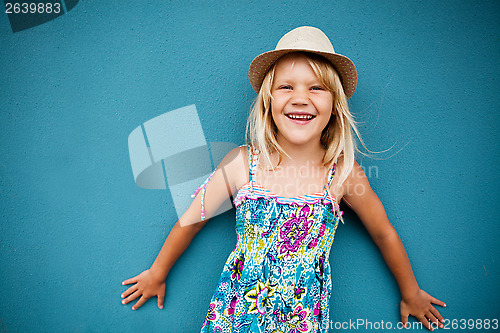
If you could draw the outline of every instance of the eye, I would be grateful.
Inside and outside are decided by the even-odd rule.
[[[290,90],[293,88],[289,85],[282,85],[277,88],[279,89],[286,89]]]
[[[324,90],[326,89],[321,86],[314,86],[310,88],[312,89],[310,90],[316,90],[316,91],[320,90]]]

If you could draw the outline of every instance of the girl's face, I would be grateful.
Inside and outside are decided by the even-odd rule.
[[[327,126],[333,110],[333,97],[331,92],[324,86],[316,75],[305,57],[299,54],[290,54],[280,59],[276,65],[273,84],[271,88],[272,99],[271,103],[272,117],[278,129],[277,139],[280,145],[288,143],[299,145],[309,144],[314,146],[319,145],[323,129]]]

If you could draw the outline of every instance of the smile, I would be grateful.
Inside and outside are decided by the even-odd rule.
[[[289,119],[301,121],[307,121],[311,120],[316,117],[315,116],[306,114],[286,114],[286,118],[287,116]]]
[[[307,125],[317,116],[305,113],[290,113],[284,115],[291,120],[294,123],[298,125]]]

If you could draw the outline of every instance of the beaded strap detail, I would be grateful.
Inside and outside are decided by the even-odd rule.
[[[248,146],[249,152],[249,181],[252,194],[254,191],[255,173],[258,162],[258,159],[260,151],[258,149]]]
[[[205,213],[204,202],[205,190],[207,185],[209,181],[215,172],[217,170],[215,169],[208,177],[204,182],[204,183],[197,188],[194,193],[191,197],[195,198],[197,194],[201,191],[201,209],[200,214],[202,222],[204,219],[205,221]]]
[[[341,222],[344,224],[343,217],[342,217],[344,212],[340,210],[340,205],[332,197],[330,192],[327,187],[327,185],[325,185],[325,190],[327,194],[327,195],[330,199],[330,201],[334,203],[334,209],[337,213],[337,215]],[[328,187],[330,186],[336,171],[337,164],[335,163],[334,163],[332,168],[329,172]]]

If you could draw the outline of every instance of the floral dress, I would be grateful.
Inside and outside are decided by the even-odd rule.
[[[249,147],[249,182],[240,188],[235,199],[237,244],[225,263],[220,279],[210,303],[207,315],[200,332],[234,333],[247,332],[279,333],[327,332],[329,320],[329,303],[331,288],[331,278],[329,260],[329,254],[339,219],[339,207],[326,190],[320,193],[292,198],[278,197],[255,182],[255,170],[258,162],[259,152]],[[329,172],[328,184],[329,186],[335,171],[335,164]]]

